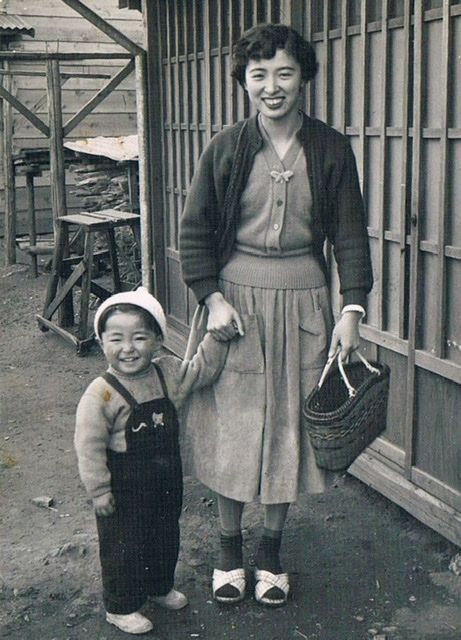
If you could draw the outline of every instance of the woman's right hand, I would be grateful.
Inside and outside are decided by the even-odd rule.
[[[207,325],[207,329],[214,338],[221,341],[227,341],[233,339],[238,334],[244,336],[243,324],[239,314],[231,304],[226,301],[220,292],[214,292],[206,297],[204,301],[209,313]]]
[[[114,497],[112,493],[107,493],[93,499],[93,504],[95,511],[98,516],[108,516],[113,514],[115,510],[115,502]]]

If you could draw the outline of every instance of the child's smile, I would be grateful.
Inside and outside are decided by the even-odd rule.
[[[108,363],[114,370],[125,375],[135,375],[148,368],[155,352],[161,344],[161,339],[150,329],[146,327],[142,317],[135,312],[116,313],[108,318],[102,337],[102,347]]]

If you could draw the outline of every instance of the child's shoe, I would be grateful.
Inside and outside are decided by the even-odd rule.
[[[174,589],[171,589],[170,592],[163,596],[155,596],[151,598],[152,601],[162,607],[169,610],[178,610],[183,608],[188,605],[188,600],[186,596],[182,593]]]
[[[146,633],[152,630],[153,626],[150,620],[149,620],[139,612],[135,612],[130,614],[118,614],[106,613],[106,621],[111,624],[112,624],[122,631],[132,634],[141,634]]]

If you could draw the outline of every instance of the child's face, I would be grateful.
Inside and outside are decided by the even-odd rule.
[[[107,319],[104,331],[101,337],[101,345],[108,364],[116,371],[125,375],[136,375],[149,367],[154,353],[161,344],[162,340],[156,333],[147,327],[142,316],[135,312],[115,312]]]

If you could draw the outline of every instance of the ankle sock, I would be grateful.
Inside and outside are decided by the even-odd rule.
[[[258,568],[269,571],[272,573],[277,574],[283,573],[283,570],[281,566],[279,554],[281,542],[282,532],[280,531],[272,531],[265,529],[260,540],[255,559],[255,563]]]
[[[231,534],[229,535],[221,531],[220,536],[220,547],[219,562],[217,568],[223,571],[229,571],[243,566],[242,545],[242,536],[240,532]]]

